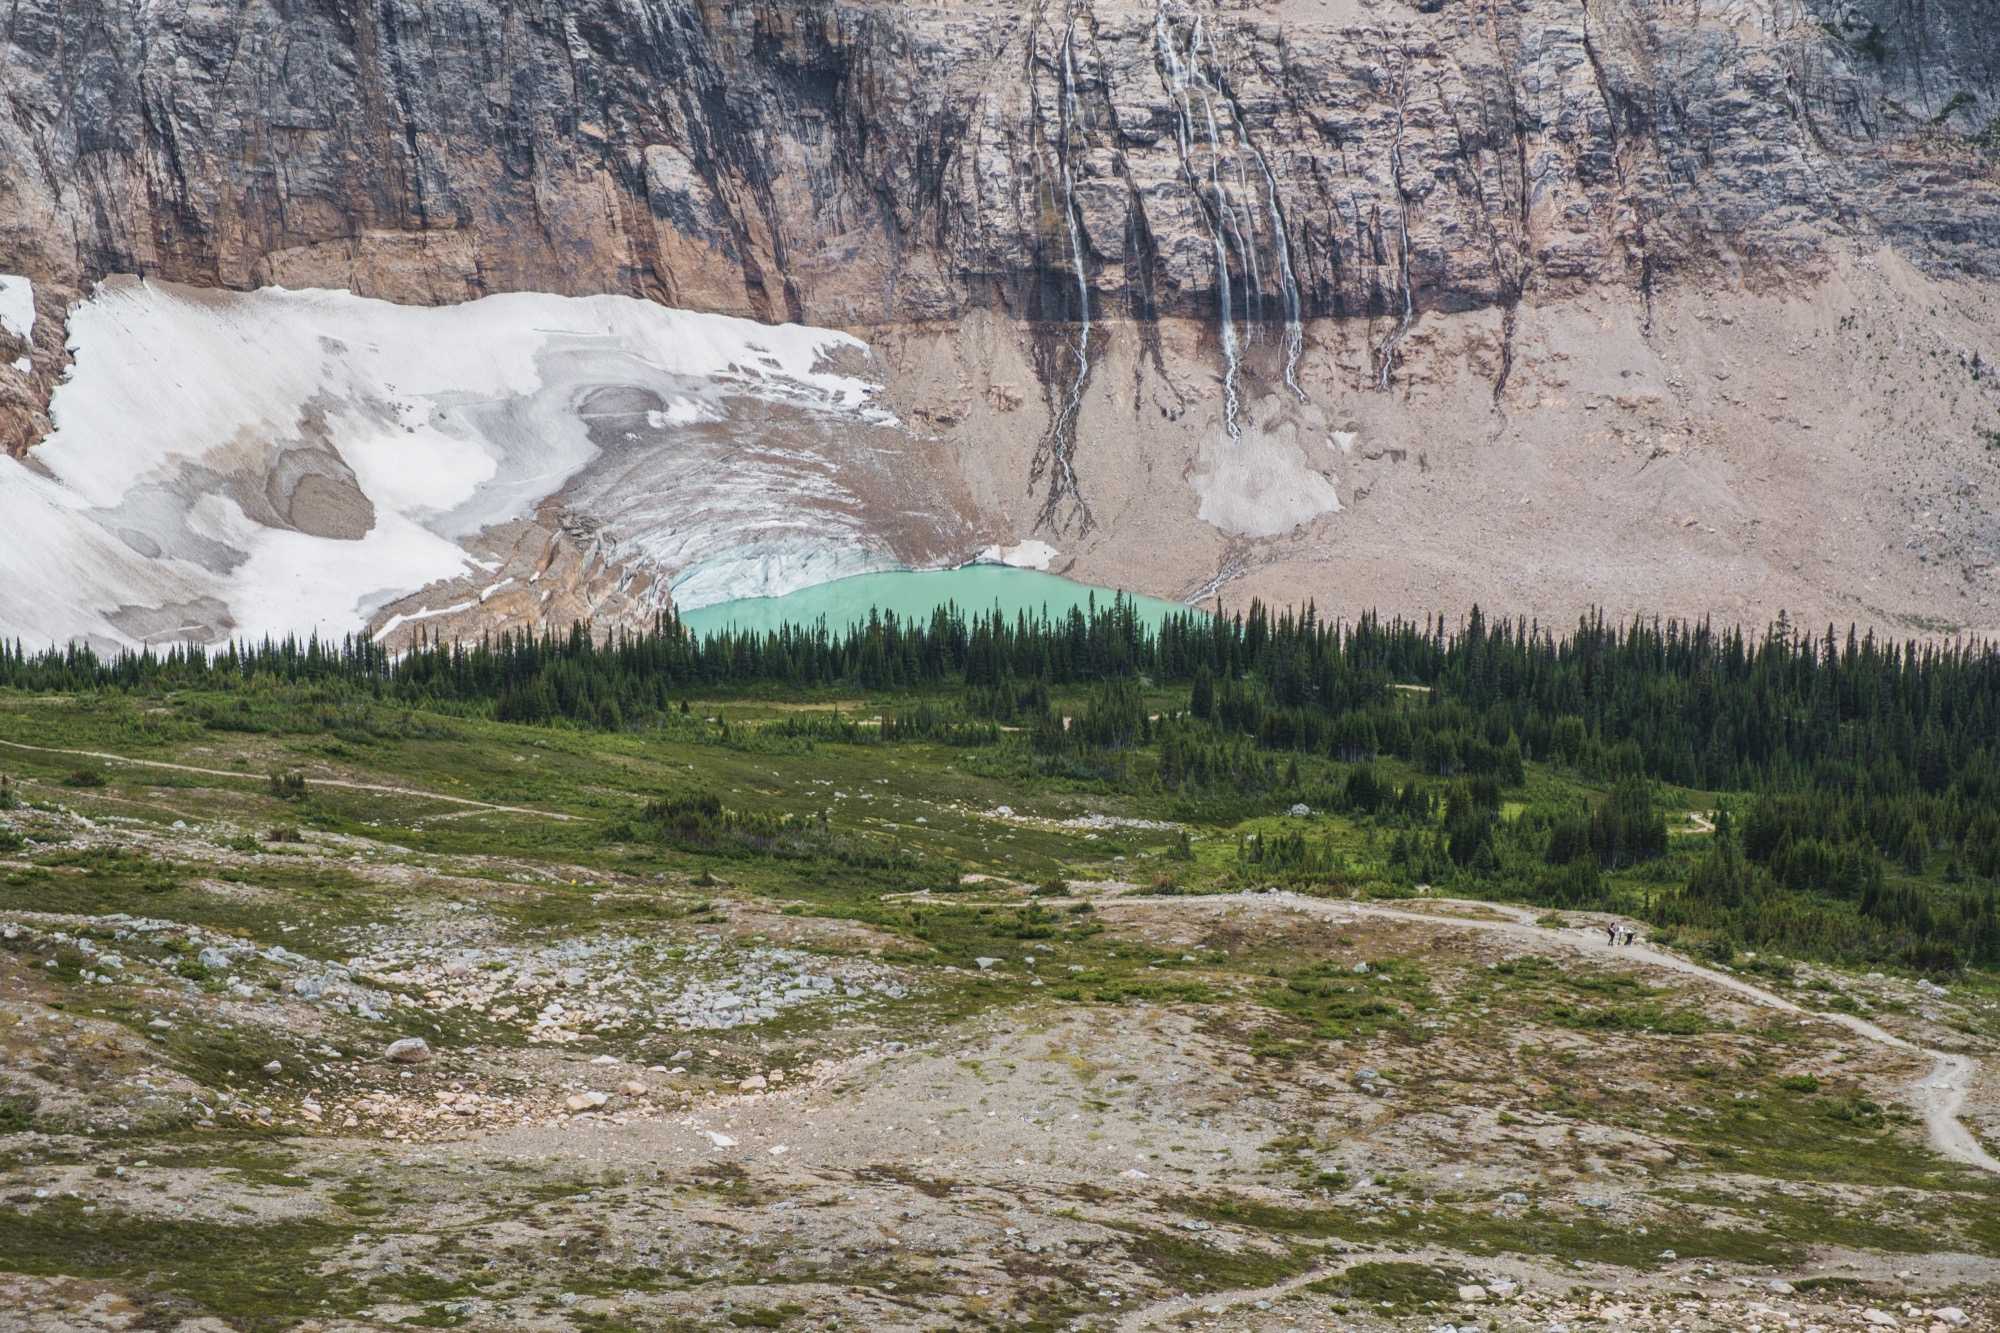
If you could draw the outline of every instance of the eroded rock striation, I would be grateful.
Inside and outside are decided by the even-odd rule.
[[[1208,316],[1219,300],[1215,234],[1221,231],[1238,318],[1283,318],[1285,251],[1305,317],[1394,313],[1409,285],[1427,310],[1505,304],[1529,285],[1653,283],[1701,266],[1788,272],[1817,263],[1842,239],[1879,234],[1930,266],[2000,273],[2000,201],[1986,140],[2000,110],[2000,25],[1990,0],[1743,0],[1719,6],[1649,0],[1325,0],[1261,5],[1030,0],[960,4],[390,1],[378,5],[21,0],[8,16],[0,259],[71,287],[128,270],[214,286],[333,285],[404,301],[456,301],[501,290],[635,293],[684,307],[835,325],[951,319],[981,304],[1075,318],[1073,221],[1092,299],[1124,313]]]

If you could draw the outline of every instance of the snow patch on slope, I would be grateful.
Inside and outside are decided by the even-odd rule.
[[[1044,541],[1030,539],[1005,548],[996,544],[983,548],[975,563],[998,564],[1018,568],[1047,571],[1060,556],[1060,551]]]
[[[455,614],[468,610],[484,598],[480,598],[436,608],[427,608],[418,612],[395,615],[389,618],[373,636],[376,640],[387,640],[405,625]]]
[[[1212,441],[1204,447],[1192,483],[1200,501],[1198,517],[1224,531],[1244,537],[1271,537],[1341,509],[1333,480],[1310,465],[1289,431],[1280,436],[1247,430],[1238,441]]]
[[[0,274],[0,331],[11,334],[25,341],[31,340],[36,321],[33,285],[29,279],[16,275]]]
[[[663,410],[651,410],[646,413],[648,425],[657,430],[672,425],[689,425],[700,421],[714,419],[708,411],[690,399],[677,399]]]
[[[217,293],[120,279],[103,285],[71,315],[73,373],[50,404],[55,429],[26,463],[0,463],[0,521],[10,536],[0,557],[0,632],[48,641],[80,636],[104,640],[354,631],[375,610],[433,582],[479,572],[460,544],[486,527],[525,516],[601,460],[606,436],[589,405],[611,395],[645,401],[646,442],[628,447],[634,456],[671,454],[675,430],[727,417],[731,401],[750,398],[762,411],[861,416],[875,386],[827,368],[830,358],[865,346],[843,333],[675,311],[630,298],[511,294],[446,308],[403,307],[332,291]],[[740,581],[761,586],[784,568],[821,562],[844,534],[801,522],[800,551],[738,555]],[[668,512],[635,536],[638,555],[665,548],[683,564],[720,555],[705,528],[706,550],[677,549],[666,538],[686,515]],[[18,319],[24,280],[0,286],[0,321]],[[767,508],[784,503],[748,474],[735,481]]]

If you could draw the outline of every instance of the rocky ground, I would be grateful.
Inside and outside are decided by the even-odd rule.
[[[1242,608],[1254,597],[1351,617],[1386,606],[1456,613],[1471,603],[1566,625],[1595,607],[1764,627],[1783,609],[1796,623],[1872,626],[1892,636],[1989,633],[2000,620],[2000,538],[1987,497],[2000,485],[2000,386],[1984,284],[1929,278],[1883,251],[1845,258],[1823,281],[1757,292],[1717,289],[1662,293],[1648,311],[1615,292],[1523,308],[1507,331],[1490,312],[1428,315],[1412,332],[1399,382],[1387,393],[1365,383],[1374,326],[1328,321],[1307,328],[1303,404],[1282,391],[1270,338],[1250,351],[1243,439],[1224,447],[1211,332],[1191,323],[1162,325],[1163,363],[1151,359],[1144,330],[1114,321],[1098,331],[1103,364],[1088,393],[1074,466],[1097,523],[1089,532],[1036,530],[1036,500],[1019,488],[1037,437],[1026,409],[994,408],[989,389],[1023,383],[1030,369],[1012,330],[879,335],[896,407],[912,423],[954,402],[965,413],[958,459],[990,530],[1047,538],[1061,553],[1052,568],[1088,582]]]
[[[1482,931],[1508,917],[1452,905],[1380,916],[1279,897],[1175,900],[1111,881],[1033,909],[1023,887],[990,879],[915,904],[936,949],[944,931],[978,919],[1034,924],[977,953],[928,952],[918,938],[714,881],[636,878],[534,857],[414,852],[391,839],[252,828],[225,817],[174,826],[53,799],[6,816],[19,840],[0,901],[0,1326],[26,1328],[1293,1328],[1424,1330],[2000,1328],[1996,1183],[1932,1155],[1910,1109],[1923,1058],[1860,1039],[1812,1013],[1781,1014],[1699,979],[1583,952],[1597,932],[1582,918]],[[1867,1015],[1923,1043],[1988,1052],[2000,1012],[1981,994],[1811,970],[1790,978],[1809,1008]],[[1994,1126],[1990,1073],[1973,1119]]]

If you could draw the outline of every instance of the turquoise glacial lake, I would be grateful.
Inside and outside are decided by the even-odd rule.
[[[1107,606],[1118,593],[1037,571],[983,564],[944,570],[887,572],[859,575],[809,587],[784,596],[732,600],[682,613],[683,624],[699,636],[729,628],[762,633],[786,624],[811,625],[822,619],[833,632],[866,620],[872,609],[895,612],[899,619],[927,619],[936,607],[951,603],[969,616],[999,609],[1011,620],[1017,612],[1058,617],[1094,598],[1100,607]],[[1126,593],[1144,621],[1156,626],[1169,615],[1190,610],[1178,603]]]

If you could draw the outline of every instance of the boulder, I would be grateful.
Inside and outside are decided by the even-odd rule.
[[[394,1063],[414,1064],[426,1062],[432,1058],[432,1051],[425,1039],[420,1037],[406,1037],[393,1042],[384,1050],[384,1058]]]

